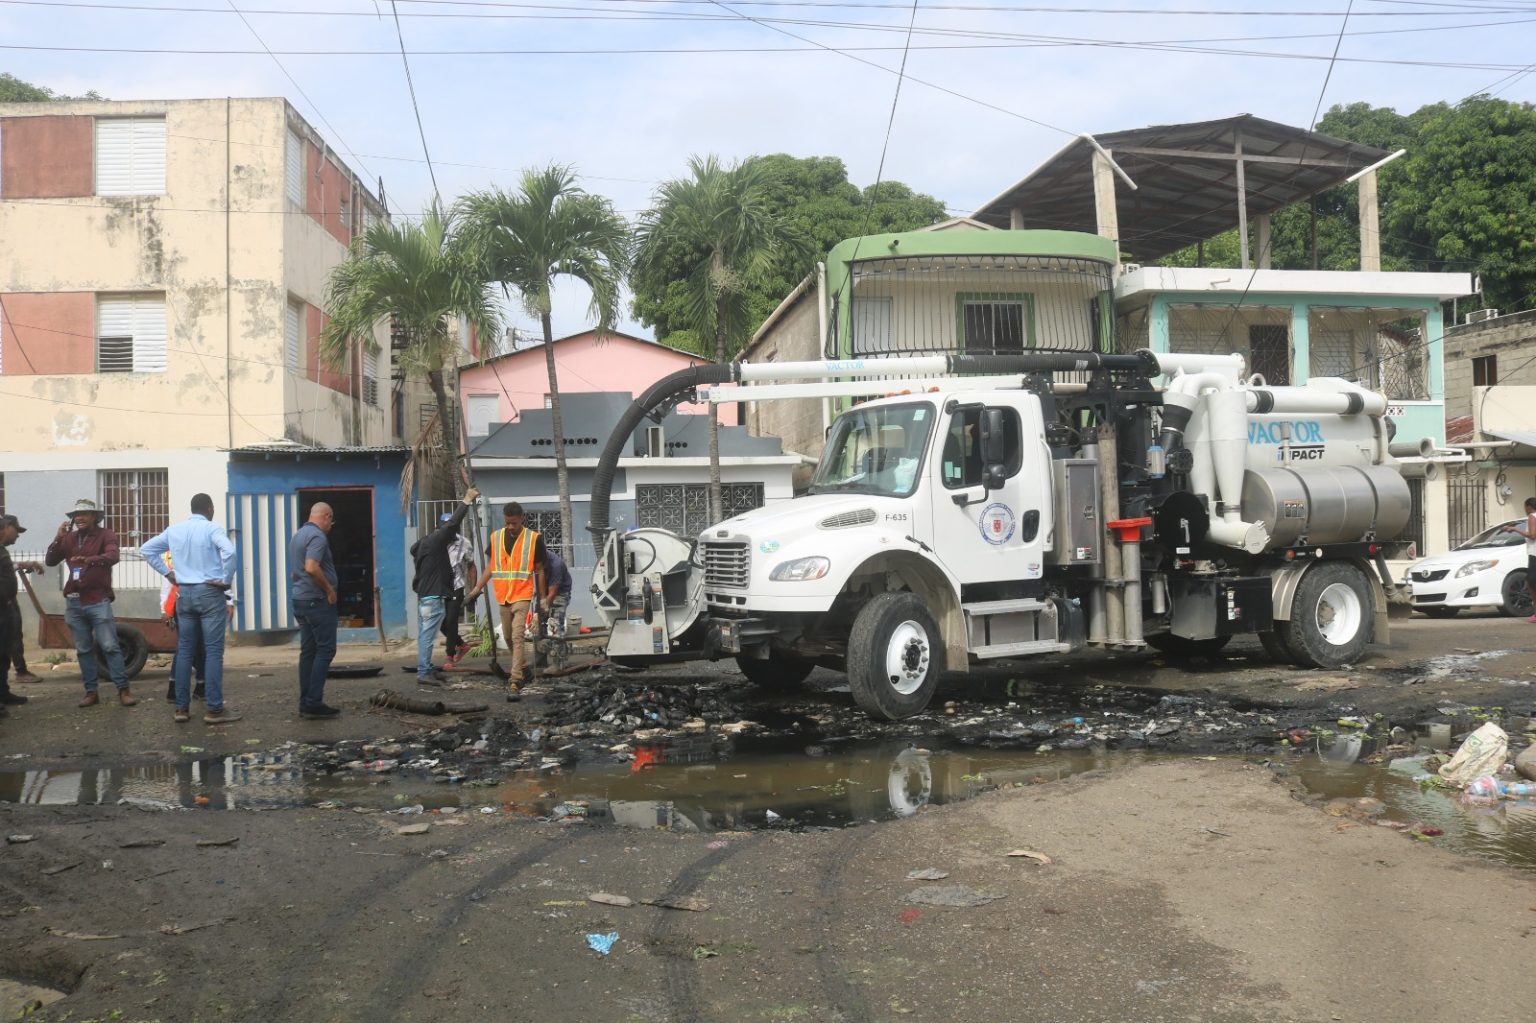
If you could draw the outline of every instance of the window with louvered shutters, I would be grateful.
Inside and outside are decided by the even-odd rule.
[[[298,135],[289,130],[286,134],[285,155],[285,172],[284,176],[285,194],[288,201],[302,208],[304,204],[304,188],[303,169],[304,159],[303,144]]]
[[[363,400],[367,405],[377,407],[378,403],[378,359],[377,352],[371,349],[368,345],[364,343],[362,359],[362,392]]]
[[[96,370],[100,373],[164,373],[167,368],[167,336],[164,295],[99,296],[97,302],[97,349]]]
[[[302,334],[303,311],[301,303],[290,301],[286,304],[284,323],[284,365],[290,372],[299,372],[301,368]]]
[[[122,118],[96,120],[95,128],[96,195],[157,195],[165,193],[166,177],[166,132],[164,118]]]

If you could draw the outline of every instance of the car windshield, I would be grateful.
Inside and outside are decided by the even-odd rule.
[[[910,496],[914,490],[934,417],[934,408],[928,402],[853,409],[839,417],[833,427],[808,493],[857,493],[899,497]]]
[[[1491,527],[1457,546],[1456,550],[1472,550],[1511,547],[1525,544],[1527,539],[1519,534],[1505,531],[1505,526],[1518,526],[1524,524],[1519,520],[1514,520]]]

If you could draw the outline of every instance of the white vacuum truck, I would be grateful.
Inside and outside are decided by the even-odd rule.
[[[943,671],[964,671],[976,661],[1078,650],[1154,647],[1174,655],[1216,652],[1235,634],[1257,633],[1272,658],[1332,668],[1357,660],[1371,640],[1386,640],[1390,558],[1405,554],[1394,541],[1410,520],[1410,491],[1390,454],[1384,397],[1337,378],[1278,388],[1244,381],[1241,356],[1035,351],[1006,355],[956,355],[754,365],[698,366],[665,378],[634,403],[608,442],[595,475],[591,525],[600,558],[592,584],[597,608],[612,629],[607,653],[622,664],[732,655],[751,682],[770,687],[798,685],[816,664],[846,671],[855,700],[871,715],[895,720],[924,710]],[[861,398],[835,420],[807,493],[721,522],[695,539],[648,527],[620,533],[609,528],[609,496],[618,457],[630,453],[643,418],[662,415],[682,400],[735,402],[834,397]]]

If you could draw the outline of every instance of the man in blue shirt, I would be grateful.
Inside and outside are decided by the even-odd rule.
[[[546,552],[546,577],[547,587],[543,596],[547,612],[546,631],[549,636],[557,638],[565,636],[565,623],[572,590],[572,576],[564,561],[551,547]]]
[[[327,503],[319,502],[312,506],[308,520],[290,541],[288,555],[293,614],[300,627],[301,650],[299,661],[299,715],[308,721],[339,717],[339,709],[324,704],[324,691],[328,672],[337,650],[338,609],[337,574],[328,537],[334,523],[334,511]]]
[[[222,685],[223,657],[227,619],[226,596],[235,565],[236,550],[223,528],[213,522],[214,506],[210,496],[201,492],[191,499],[192,515],[141,545],[141,553],[149,566],[176,585],[179,591],[176,606],[178,641],[174,671],[175,699],[174,720],[180,724],[190,719],[192,665],[200,637],[205,658],[206,711],[202,720],[208,724],[222,724],[238,720],[241,716],[224,706]],[[174,568],[166,562],[165,553],[170,552]]]

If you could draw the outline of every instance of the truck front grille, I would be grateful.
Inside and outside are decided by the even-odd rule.
[[[750,562],[750,549],[748,543],[739,541],[705,541],[704,546],[705,587],[746,588],[749,580]]]

